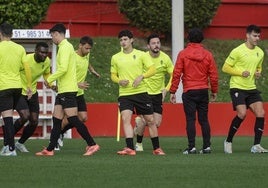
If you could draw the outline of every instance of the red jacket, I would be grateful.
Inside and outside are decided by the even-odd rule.
[[[177,59],[176,63],[174,68],[172,81],[170,89],[170,93],[175,93],[178,88],[179,83],[182,78],[183,88],[183,92],[187,92],[189,90],[211,88],[212,93],[218,93],[218,74],[216,64],[214,59],[212,53],[205,49],[202,44],[198,43],[189,43],[186,48],[179,53]]]

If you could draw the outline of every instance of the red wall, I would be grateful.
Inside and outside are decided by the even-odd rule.
[[[118,108],[117,103],[87,103],[88,113],[88,120],[86,124],[90,132],[93,136],[108,137],[116,137],[117,133],[117,128]],[[186,136],[185,123],[185,118],[182,104],[178,104],[164,103],[163,108],[163,120],[161,125],[159,129],[159,136]],[[211,103],[209,106],[209,117],[211,128],[211,132],[212,136],[225,136],[227,135],[230,123],[236,114],[232,109],[232,103]],[[254,136],[254,126],[255,118],[253,114],[248,110],[248,114],[245,120],[242,124],[237,134],[241,136]],[[268,135],[268,129],[267,124],[268,116],[266,113],[265,120],[265,124],[264,135]],[[42,128],[40,125],[34,135],[38,137],[42,136]],[[73,128],[72,133],[73,138],[80,138],[75,128],[74,130]],[[200,136],[201,134],[200,127],[198,123],[196,123],[197,131],[197,135]],[[264,107],[266,112],[268,111],[268,103],[264,103]],[[121,136],[124,136],[123,130],[121,124]],[[0,136],[2,136],[2,130],[0,127]],[[146,128],[146,136],[148,136],[148,131]],[[22,133],[20,131],[17,136],[18,136]],[[134,119],[132,123],[134,126]],[[50,127],[47,128],[50,130]]]
[[[56,23],[61,22],[65,24],[70,30],[71,37],[80,37],[84,35],[97,36],[117,36],[118,32],[123,29],[131,29],[135,36],[142,36],[142,33],[135,28],[130,26],[126,18],[119,12],[116,0],[78,0],[74,1],[70,0],[57,0],[49,6],[45,20],[35,27],[37,29],[49,29]],[[222,0],[215,16],[212,20],[210,26],[205,31],[205,38],[228,39],[243,39],[246,26],[253,23],[262,27],[262,39],[268,39],[268,0]]]
[[[45,20],[35,27],[37,29],[48,29],[52,27],[55,23],[62,22],[70,29],[70,33],[71,37],[80,37],[84,35],[97,36],[117,36],[119,31],[123,29],[128,29],[132,30],[135,36],[141,36],[141,32],[138,31],[138,29],[130,26],[128,21],[124,17],[124,15],[120,14],[118,8],[116,0],[79,0],[73,1],[61,0],[57,0],[49,6]]]
[[[88,121],[85,123],[93,136],[103,136],[116,137],[117,129],[117,115],[118,110],[117,103],[94,103],[90,104],[87,104],[88,110]],[[182,104],[175,104],[165,103],[163,106],[164,111],[162,124],[159,129],[159,136],[186,136],[185,125],[185,119]],[[209,107],[209,118],[211,126],[211,132],[212,136],[222,136],[227,135],[230,123],[235,115],[235,113],[232,109],[231,103],[211,103]],[[255,118],[253,114],[248,110],[248,115],[238,131],[237,135],[251,136],[254,132],[254,126]],[[80,137],[74,128],[73,131],[73,137],[75,138]],[[197,134],[201,135],[200,127],[197,123]],[[266,126],[264,133],[264,135],[268,135],[268,129]],[[266,112],[268,109],[268,103],[265,103],[264,105]],[[124,136],[122,126],[121,127],[121,136]],[[146,132],[147,137],[149,132]],[[268,117],[266,116],[266,122]],[[265,127],[267,124],[265,121]]]
[[[205,31],[205,35],[207,38],[226,39],[244,39],[245,27],[250,24],[256,24],[262,28],[262,32],[261,37],[267,39],[268,37],[268,10],[267,12],[268,6],[268,0],[222,0],[217,12],[212,21],[210,25]]]

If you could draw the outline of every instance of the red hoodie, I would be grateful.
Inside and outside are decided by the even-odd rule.
[[[214,59],[212,53],[205,49],[202,44],[198,43],[188,43],[187,47],[178,54],[177,60],[174,68],[172,82],[170,89],[170,93],[175,93],[178,88],[179,83],[182,78],[183,88],[183,92],[187,92],[189,90],[203,89],[212,87],[211,88],[212,93],[218,93],[218,74],[216,64]],[[210,87],[208,86],[210,82]]]

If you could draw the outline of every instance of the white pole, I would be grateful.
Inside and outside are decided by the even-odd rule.
[[[174,64],[175,64],[178,53],[184,48],[184,0],[172,0],[172,59]],[[179,85],[179,87],[176,93],[176,98],[178,103],[182,103],[182,99],[181,97],[183,89],[182,84],[181,82]]]
[[[51,60],[52,68],[52,72],[53,74],[56,70],[56,61],[57,51],[57,47],[53,42],[52,49]]]

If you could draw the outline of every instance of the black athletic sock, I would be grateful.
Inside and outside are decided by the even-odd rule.
[[[71,128],[76,127],[70,123],[69,123],[61,130],[61,134],[63,134],[70,129],[73,129]]]
[[[9,150],[12,151],[15,149],[14,133],[15,132],[13,122],[13,117],[4,117],[3,119],[5,126],[5,136],[7,145],[9,145]]]
[[[6,146],[7,144],[7,140],[5,134],[6,136],[6,132],[5,127],[6,126],[2,125],[3,137],[3,145]]]
[[[141,136],[137,134],[137,143],[142,143],[143,139],[143,135]]]
[[[228,136],[226,140],[228,142],[232,142],[233,138],[237,131],[243,121],[243,119],[242,119],[237,116],[235,116],[234,119],[233,119],[231,124],[229,130]]]
[[[151,139],[153,147],[154,150],[159,148],[160,147],[159,142],[159,137],[155,137],[151,138]]]
[[[90,134],[86,126],[82,123],[77,116],[74,116],[67,118],[70,123],[71,124],[75,126],[78,132],[82,138],[86,141],[89,146],[96,145],[95,141],[94,140]]]
[[[27,139],[31,137],[35,131],[37,127],[38,126],[32,125],[29,123],[23,130],[23,132],[21,138],[17,141],[22,144],[23,144],[25,143]]]
[[[126,138],[126,143],[127,147],[133,150],[134,150],[133,138]]]
[[[254,131],[255,132],[254,145],[259,144],[260,144],[262,135],[263,134],[264,124],[264,118],[262,117],[256,117]]]
[[[50,140],[49,146],[47,148],[48,152],[49,151],[55,150],[54,149],[57,145],[57,141],[60,135],[61,130],[62,120],[54,117],[52,118],[53,120],[53,127],[51,131]]]
[[[15,136],[17,132],[20,131],[21,127],[22,128],[24,124],[22,124],[20,123],[20,119],[17,119],[14,124]]]

